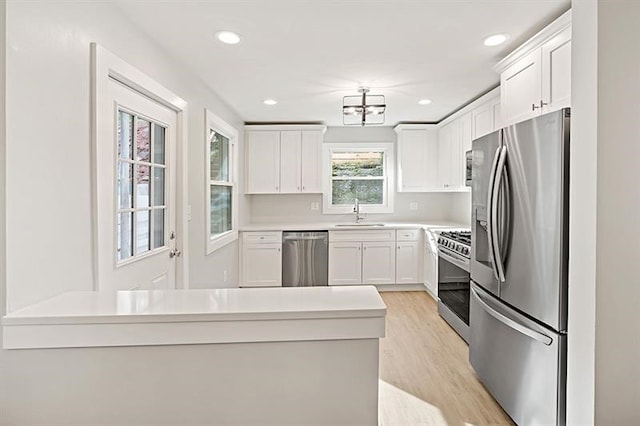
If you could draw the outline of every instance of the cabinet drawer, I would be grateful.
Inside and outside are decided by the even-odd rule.
[[[369,241],[395,241],[395,230],[365,230],[361,231],[329,231],[329,242],[340,241],[362,241],[360,242]]]
[[[409,230],[397,230],[396,233],[396,240],[399,241],[418,241],[420,237],[420,235],[422,231],[418,229],[413,229]]]
[[[278,231],[273,232],[243,232],[243,243],[258,243],[260,244],[265,243],[282,243],[282,233]]]

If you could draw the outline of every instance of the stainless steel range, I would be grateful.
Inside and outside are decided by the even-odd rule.
[[[470,282],[469,268],[471,244],[471,232],[466,230],[458,230],[454,231],[444,231],[440,233],[437,241],[439,257],[438,268],[438,309],[439,313],[465,341],[469,342],[469,316]]]

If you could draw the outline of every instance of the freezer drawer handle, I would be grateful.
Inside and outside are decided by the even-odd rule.
[[[324,236],[313,236],[307,237],[291,236],[287,236],[282,239],[286,241],[306,240],[324,240],[328,237]]]
[[[526,327],[511,319],[498,312],[489,306],[475,290],[471,288],[471,291],[478,301],[486,311],[490,315],[507,326],[519,332],[544,344],[548,346],[553,342],[552,338],[546,335]]]

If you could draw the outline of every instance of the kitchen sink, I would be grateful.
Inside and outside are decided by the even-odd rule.
[[[385,225],[386,224],[378,223],[349,223],[345,224],[337,224],[334,226],[339,227],[384,227]]]

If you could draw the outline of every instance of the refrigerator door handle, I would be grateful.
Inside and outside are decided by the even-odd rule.
[[[487,313],[500,322],[524,335],[529,337],[548,346],[552,344],[553,340],[552,338],[544,334],[529,328],[511,319],[500,313],[491,307],[484,301],[482,297],[475,289],[471,288],[472,293],[481,306]]]
[[[491,192],[491,215],[490,219],[491,224],[490,229],[491,238],[490,238],[495,267],[497,273],[496,278],[501,282],[505,282],[504,265],[502,259],[499,243],[498,228],[498,216],[497,212],[498,208],[498,197],[505,166],[507,154],[507,150],[506,146],[503,146],[500,151],[499,157]]]
[[[487,209],[487,234],[488,244],[491,255],[489,256],[492,266],[492,268],[495,278],[499,280],[499,276],[497,270],[494,253],[495,252],[493,236],[493,218],[496,213],[492,206],[494,182],[496,177],[496,171],[501,151],[501,148],[498,148],[495,153],[494,159],[491,168],[488,186]]]

